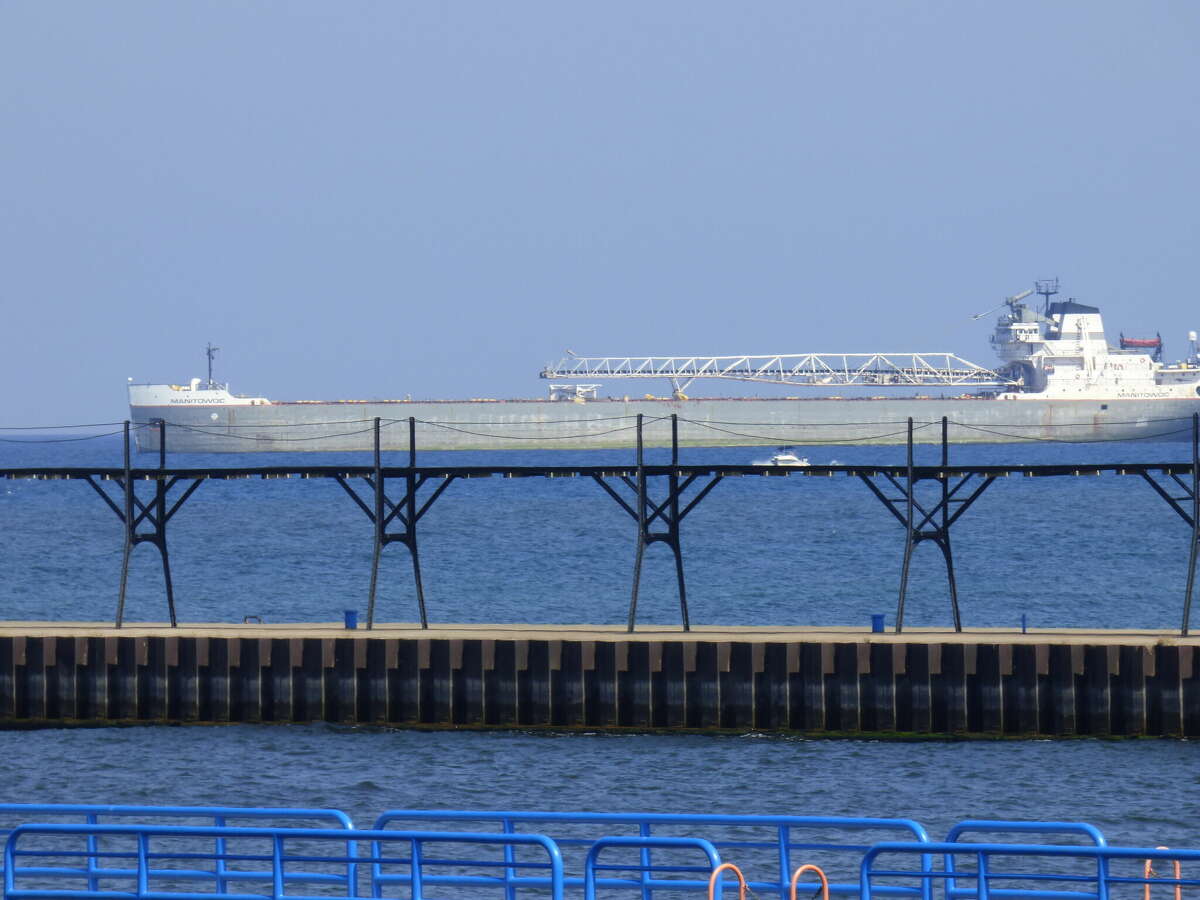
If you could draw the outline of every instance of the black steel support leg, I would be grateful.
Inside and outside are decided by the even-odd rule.
[[[1189,628],[1190,610],[1194,589],[1197,564],[1198,548],[1200,541],[1200,523],[1193,526],[1186,587],[1181,627],[1181,636],[1189,636]],[[1200,517],[1194,520],[1200,522]]]
[[[1175,488],[1182,491],[1182,495],[1176,496],[1157,482],[1148,469],[1142,469],[1139,473],[1146,482],[1180,517],[1191,528],[1191,538],[1180,634],[1184,636],[1189,636],[1190,612],[1195,588],[1197,564],[1200,556],[1200,413],[1193,413],[1192,418],[1192,459],[1190,469],[1191,478],[1189,483],[1173,472],[1167,473]]]
[[[691,484],[692,478],[680,486],[679,477],[673,468],[668,473],[668,498],[660,505],[652,504],[648,497],[646,468],[644,458],[643,415],[637,415],[637,476],[633,486],[636,494],[635,507],[631,507],[601,479],[597,478],[598,483],[633,516],[637,524],[637,536],[630,604],[626,631],[633,632],[635,628],[642,570],[646,547],[653,542],[664,542],[671,548],[674,558],[679,596],[682,628],[690,632],[690,625],[679,524],[686,515],[720,479],[719,475],[696,496],[686,508],[680,509],[679,502],[682,492]],[[678,466],[678,418],[672,414],[672,466]],[[653,531],[651,527],[655,519],[661,518],[666,526],[664,531]]]
[[[635,627],[641,575],[645,546],[644,531],[639,526],[639,534],[636,547],[633,574],[633,582],[631,592],[631,598],[627,622],[627,632],[633,632]]]
[[[1192,473],[1191,502],[1192,536],[1190,548],[1188,572],[1181,626],[1181,636],[1189,635],[1189,621],[1196,574],[1198,551],[1200,544],[1200,414],[1194,413],[1192,417]]]
[[[427,477],[416,472],[415,418],[409,417],[409,464],[403,473],[407,491],[405,497],[398,503],[392,503],[385,494],[385,475],[381,462],[381,419],[377,416],[374,420],[374,456],[373,477],[365,478],[373,491],[373,505],[369,506],[348,483],[344,477],[335,476],[343,488],[372,521],[374,528],[374,542],[368,600],[367,629],[372,630],[374,625],[380,566],[383,550],[389,543],[402,543],[408,548],[413,566],[414,582],[421,629],[429,629],[417,541],[416,524],[455,476],[449,474],[421,507],[417,507],[417,494]],[[389,533],[387,528],[396,519],[404,526],[401,532]]]
[[[690,625],[682,554],[681,537],[679,524],[681,519],[679,504],[680,490],[679,477],[676,471],[672,471],[668,479],[669,487],[670,512],[671,516],[669,526],[670,544],[674,552],[682,626],[685,632],[690,631]],[[672,467],[678,466],[678,417],[673,413],[671,417],[672,439]]]
[[[177,627],[176,611],[174,599],[172,578],[170,569],[168,548],[164,540],[160,545],[156,543],[160,551],[167,599],[169,615],[171,627]]]
[[[428,621],[418,552],[416,538],[414,533],[410,542],[406,542],[411,555],[414,572],[415,588],[421,627],[423,629],[429,629]]]
[[[367,630],[373,629],[379,568],[383,544],[377,534],[375,541],[369,589],[367,619]]]
[[[167,500],[169,491],[180,479],[176,476],[167,481],[161,474],[156,484],[154,500],[145,504],[138,500],[134,490],[131,462],[130,421],[124,422],[124,457],[123,478],[121,482],[123,504],[119,507],[90,475],[87,481],[122,521],[125,534],[117,608],[114,623],[117,628],[122,627],[127,593],[129,571],[132,552],[139,543],[150,543],[158,549],[162,564],[170,625],[177,628],[177,619],[166,534],[167,522],[199,486],[203,479],[195,479],[174,504],[168,509]],[[164,470],[166,462],[166,423],[161,420],[155,424],[159,429],[159,468]],[[138,527],[144,520],[154,528],[150,533],[138,533]]]
[[[903,627],[904,611],[912,554],[915,543],[910,529],[907,536],[903,558],[896,614],[896,633],[902,633]]]
[[[960,633],[962,629],[957,593],[955,573],[950,541],[948,531],[942,539],[936,541],[944,556],[947,572],[950,600],[955,631]]]
[[[889,496],[872,479],[872,475],[859,472],[859,477],[905,529],[905,544],[896,609],[896,633],[903,631],[905,605],[914,549],[923,541],[933,541],[941,550],[946,567],[952,615],[955,631],[960,633],[962,629],[950,528],[997,478],[995,474],[984,475],[981,482],[969,494],[965,489],[974,476],[973,472],[964,475],[951,487],[948,457],[948,420],[942,419],[942,465],[932,472],[917,472],[913,460],[913,421],[908,421],[908,454],[903,481],[894,473],[883,473],[883,477],[901,496]],[[919,480],[937,477],[941,483],[940,500],[928,510],[916,499],[915,486]]]
[[[643,424],[643,415],[638,413],[636,421],[636,459],[637,463],[636,492],[637,537],[630,606],[627,623],[627,632],[633,632],[635,628],[637,607],[644,554],[649,538],[647,531],[647,489],[644,459]]]
[[[130,560],[133,544],[131,537],[127,528],[124,544],[118,601],[114,624],[116,628],[122,627],[126,595]]]
[[[907,423],[907,457],[905,494],[906,508],[905,522],[906,534],[905,551],[902,565],[901,580],[898,596],[896,619],[896,632],[901,634],[903,627],[904,606],[912,555],[915,546],[921,539],[919,533],[914,531],[915,491],[913,433],[913,418],[908,418]]]
[[[678,535],[676,535],[676,541],[673,545],[676,567],[677,580],[679,595],[682,624],[684,632],[690,631],[690,624],[687,600],[682,553],[678,540]]]

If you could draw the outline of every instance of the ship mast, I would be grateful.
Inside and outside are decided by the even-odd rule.
[[[213,363],[215,355],[220,348],[213,345],[209,342],[206,346],[207,368],[208,375],[206,389],[214,389],[215,383],[213,379]]]
[[[1037,293],[1043,297],[1043,303],[1042,316],[1049,316],[1050,298],[1059,293],[1059,279],[1056,277],[1052,279],[1038,280],[1035,283],[1035,289]]]

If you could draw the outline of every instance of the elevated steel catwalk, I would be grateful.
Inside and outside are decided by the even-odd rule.
[[[1191,463],[1175,462],[1134,463],[1123,462],[1020,465],[964,465],[958,464],[913,466],[912,473],[923,479],[954,478],[971,474],[988,477],[1043,477],[1115,475],[1191,475]],[[909,470],[905,465],[860,464],[846,465],[775,466],[767,464],[645,464],[646,477],[703,475],[781,477],[888,476],[904,478]],[[370,466],[294,466],[134,468],[129,472],[135,481],[191,480],[351,478],[372,476],[376,470]],[[411,471],[426,478],[484,478],[637,477],[638,466],[606,464],[599,466],[444,466],[382,467],[386,478],[404,477]],[[117,481],[125,476],[121,467],[20,467],[0,469],[0,478],[39,480],[84,480]]]
[[[913,549],[929,540],[940,548],[946,565],[955,631],[961,631],[950,529],[995,480],[1011,476],[1038,477],[1133,475],[1145,480],[1192,531],[1181,630],[1187,636],[1200,550],[1200,415],[1193,415],[1191,461],[990,465],[950,464],[946,419],[942,423],[942,464],[915,466],[913,458],[913,420],[908,421],[907,461],[901,465],[849,464],[786,466],[708,463],[683,465],[678,462],[677,419],[672,415],[672,463],[646,464],[643,452],[643,417],[638,415],[636,463],[629,465],[514,466],[510,465],[416,466],[415,419],[409,419],[409,466],[383,466],[379,445],[380,419],[376,418],[374,465],[364,466],[323,465],[167,467],[164,445],[160,446],[158,468],[133,468],[127,422],[123,467],[0,467],[0,478],[86,481],[123,522],[125,534],[121,584],[115,625],[121,626],[130,556],[137,543],[151,543],[161,555],[171,625],[176,623],[166,535],[167,523],[205,480],[319,478],[336,479],[374,525],[374,551],[367,627],[374,624],[375,592],[381,553],[389,542],[403,543],[411,554],[421,626],[428,628],[417,547],[417,524],[454,480],[487,477],[520,478],[591,478],[636,521],[638,541],[628,625],[634,631],[643,553],[653,542],[667,543],[675,559],[683,628],[689,627],[680,532],[682,519],[723,479],[731,477],[853,477],[863,482],[905,529],[905,546],[896,618],[896,632],[903,629],[904,603]],[[404,496],[393,500],[386,491],[387,479],[404,483]],[[135,482],[152,482],[151,497],[138,497]],[[922,480],[936,483],[935,498],[917,491]],[[365,498],[353,487],[360,480],[371,492]],[[105,487],[111,482],[121,491],[115,499]],[[170,490],[183,485],[182,493],[170,501]],[[660,497],[651,497],[651,478]],[[430,486],[424,499],[417,494]]]

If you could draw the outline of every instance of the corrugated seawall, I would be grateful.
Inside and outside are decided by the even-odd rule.
[[[562,636],[419,636],[336,631],[232,634],[98,634],[54,627],[51,634],[0,635],[0,727],[101,723],[328,722],[391,726],[802,732],[813,735],[1142,736],[1200,736],[1200,676],[1194,639],[1156,640],[1115,635],[961,636],[951,641],[919,635],[790,637],[766,640],[719,634],[646,638]]]

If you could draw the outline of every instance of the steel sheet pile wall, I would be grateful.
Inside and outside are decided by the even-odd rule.
[[[0,637],[0,726],[111,722],[332,722],[443,727],[528,727],[796,731],[816,734],[1141,735],[1200,735],[1200,677],[1193,645],[1176,644],[933,643],[917,638],[894,642],[775,643],[691,640],[531,640],[286,637],[56,637]]]

